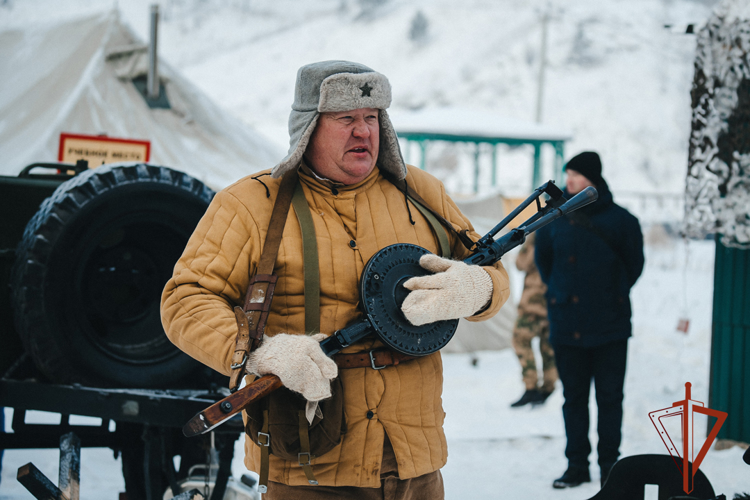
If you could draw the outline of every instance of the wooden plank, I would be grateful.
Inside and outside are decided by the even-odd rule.
[[[720,375],[722,343],[721,328],[721,286],[723,274],[723,247],[720,242],[718,236],[715,239],[715,251],[713,292],[711,336],[711,351],[709,376],[710,380],[709,385],[709,406],[712,408],[718,408],[722,397],[721,392],[721,379]],[[719,437],[723,439],[727,429],[721,429]]]
[[[733,255],[733,267],[731,272],[728,276],[732,284],[732,310],[730,320],[734,326],[742,324],[747,302],[746,274],[748,269],[745,265],[746,258],[745,257],[746,251],[734,248],[729,249]]]
[[[741,416],[742,428],[740,432],[741,439],[737,439],[743,442],[750,442],[750,326],[746,326],[743,333],[745,338],[744,361],[744,373],[741,381],[742,385],[740,393],[741,409]]]
[[[38,500],[70,500],[40,471],[30,462],[18,469],[17,480]]]
[[[726,410],[729,415],[727,421],[730,439],[738,439],[741,433],[742,412],[741,399],[741,385],[743,373],[744,336],[742,327],[733,325],[726,328],[731,334],[732,351],[728,360],[730,365],[730,378],[727,385],[729,389],[728,400],[728,409]]]
[[[712,324],[716,324],[719,320],[720,286],[722,271],[722,260],[723,260],[721,248],[722,248],[718,238],[715,238],[715,252],[714,269],[712,315]]]
[[[717,238],[715,242],[716,247],[715,254],[714,277],[713,323],[721,323],[724,317],[723,314],[725,308],[724,293],[724,284],[726,273],[726,249]]]
[[[730,374],[731,364],[730,366],[732,344],[731,341],[731,328],[725,324],[719,324],[718,333],[721,338],[721,349],[719,355],[718,378],[716,385],[718,392],[717,406],[713,409],[718,409],[722,411],[729,411],[728,407],[730,390]]]
[[[720,289],[721,293],[720,321],[723,323],[727,323],[731,321],[733,303],[731,299],[733,290],[732,283],[732,275],[734,267],[734,254],[730,249],[722,245],[723,263],[722,268],[721,285]]]
[[[65,496],[71,500],[79,500],[80,478],[80,460],[81,442],[75,433],[70,432],[60,437],[60,455],[59,478],[58,484],[61,491]]]
[[[750,275],[750,251],[725,247],[716,239],[713,313],[709,407],[727,412],[729,416],[719,435],[720,438],[742,441],[750,441],[750,306]]]

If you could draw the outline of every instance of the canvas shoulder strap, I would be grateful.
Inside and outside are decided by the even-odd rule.
[[[409,195],[407,195],[408,199],[413,203],[428,221],[432,227],[433,231],[438,239],[442,258],[450,258],[452,254],[448,237],[446,230],[441,225],[433,213],[425,206]]]
[[[232,361],[229,389],[234,392],[239,386],[243,375],[248,354],[257,347],[262,339],[272,300],[277,277],[273,274],[273,270],[285,225],[295,186],[298,182],[298,175],[296,171],[290,171],[283,176],[272,212],[260,260],[256,274],[250,278],[245,298],[244,307],[235,306],[234,310],[238,329]]]
[[[318,249],[314,225],[310,209],[300,182],[297,182],[292,199],[292,204],[300,226],[303,243],[304,289],[305,333],[309,336],[320,332],[320,283]]]
[[[444,230],[454,234],[467,249],[471,250],[475,243],[466,234],[466,230],[456,231],[452,224],[436,211],[429,206],[426,201],[403,180],[398,180],[391,174],[384,170],[380,170],[383,177],[407,195],[407,196],[434,227],[435,222],[443,226]],[[439,240],[441,239],[440,232],[436,231],[436,234]],[[433,216],[434,220],[427,216],[426,211]],[[441,241],[441,252],[443,244]]]

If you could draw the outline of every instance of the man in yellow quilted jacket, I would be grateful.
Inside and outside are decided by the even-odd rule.
[[[169,338],[182,350],[221,373],[229,374],[237,330],[233,308],[243,303],[250,276],[256,273],[272,210],[282,176],[296,170],[314,224],[320,279],[320,334],[305,336],[303,240],[298,220],[290,209],[274,268],[278,278],[263,341],[246,362],[249,374],[277,374],[287,388],[314,402],[330,396],[330,380],[338,376],[343,386],[344,414],[347,430],[338,446],[312,460],[312,469],[318,484],[311,487],[300,464],[271,455],[267,498],[332,498],[443,499],[443,483],[440,469],[447,461],[447,447],[443,427],[441,355],[437,352],[376,370],[371,367],[342,368],[322,354],[318,341],[360,319],[358,281],[366,263],[379,250],[394,243],[411,243],[439,255],[440,245],[430,222],[387,177],[403,180],[458,231],[465,230],[473,240],[480,238],[434,176],[404,163],[387,110],[392,98],[388,78],[363,65],[344,61],[325,61],[300,67],[289,124],[290,152],[274,169],[243,178],[217,194],[197,227],[162,294],[162,320]],[[452,231],[448,234],[454,261],[427,254],[419,263],[434,274],[405,282],[411,291],[401,307],[406,319],[416,325],[464,317],[471,321],[482,321],[494,316],[509,296],[508,275],[500,263],[482,268],[459,262],[470,253]],[[246,435],[246,467],[256,472],[260,466],[260,447]],[[385,349],[384,344],[372,336],[344,349],[343,354]]]

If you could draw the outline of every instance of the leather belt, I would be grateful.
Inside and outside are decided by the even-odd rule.
[[[369,367],[378,370],[390,366],[414,359],[416,357],[384,349],[374,350],[357,353],[347,354],[339,353],[334,355],[333,359],[341,369]]]

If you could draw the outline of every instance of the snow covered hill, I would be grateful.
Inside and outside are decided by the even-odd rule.
[[[688,23],[704,23],[716,0],[578,0],[571,2],[536,0],[521,2],[510,0],[317,0],[311,3],[297,0],[166,0],[162,2],[161,54],[220,104],[286,148],[286,122],[292,98],[296,70],[305,63],[328,59],[358,60],[386,74],[393,84],[395,109],[413,109],[448,106],[479,109],[512,119],[535,120],[543,12],[548,12],[548,46],[542,109],[543,123],[573,132],[574,138],[567,146],[566,158],[584,149],[598,150],[602,155],[605,175],[616,193],[679,193],[683,191],[690,120],[690,96],[695,40],[683,30]],[[118,6],[125,20],[146,40],[149,0],[6,0],[0,3],[0,28],[32,22],[49,22]]]

